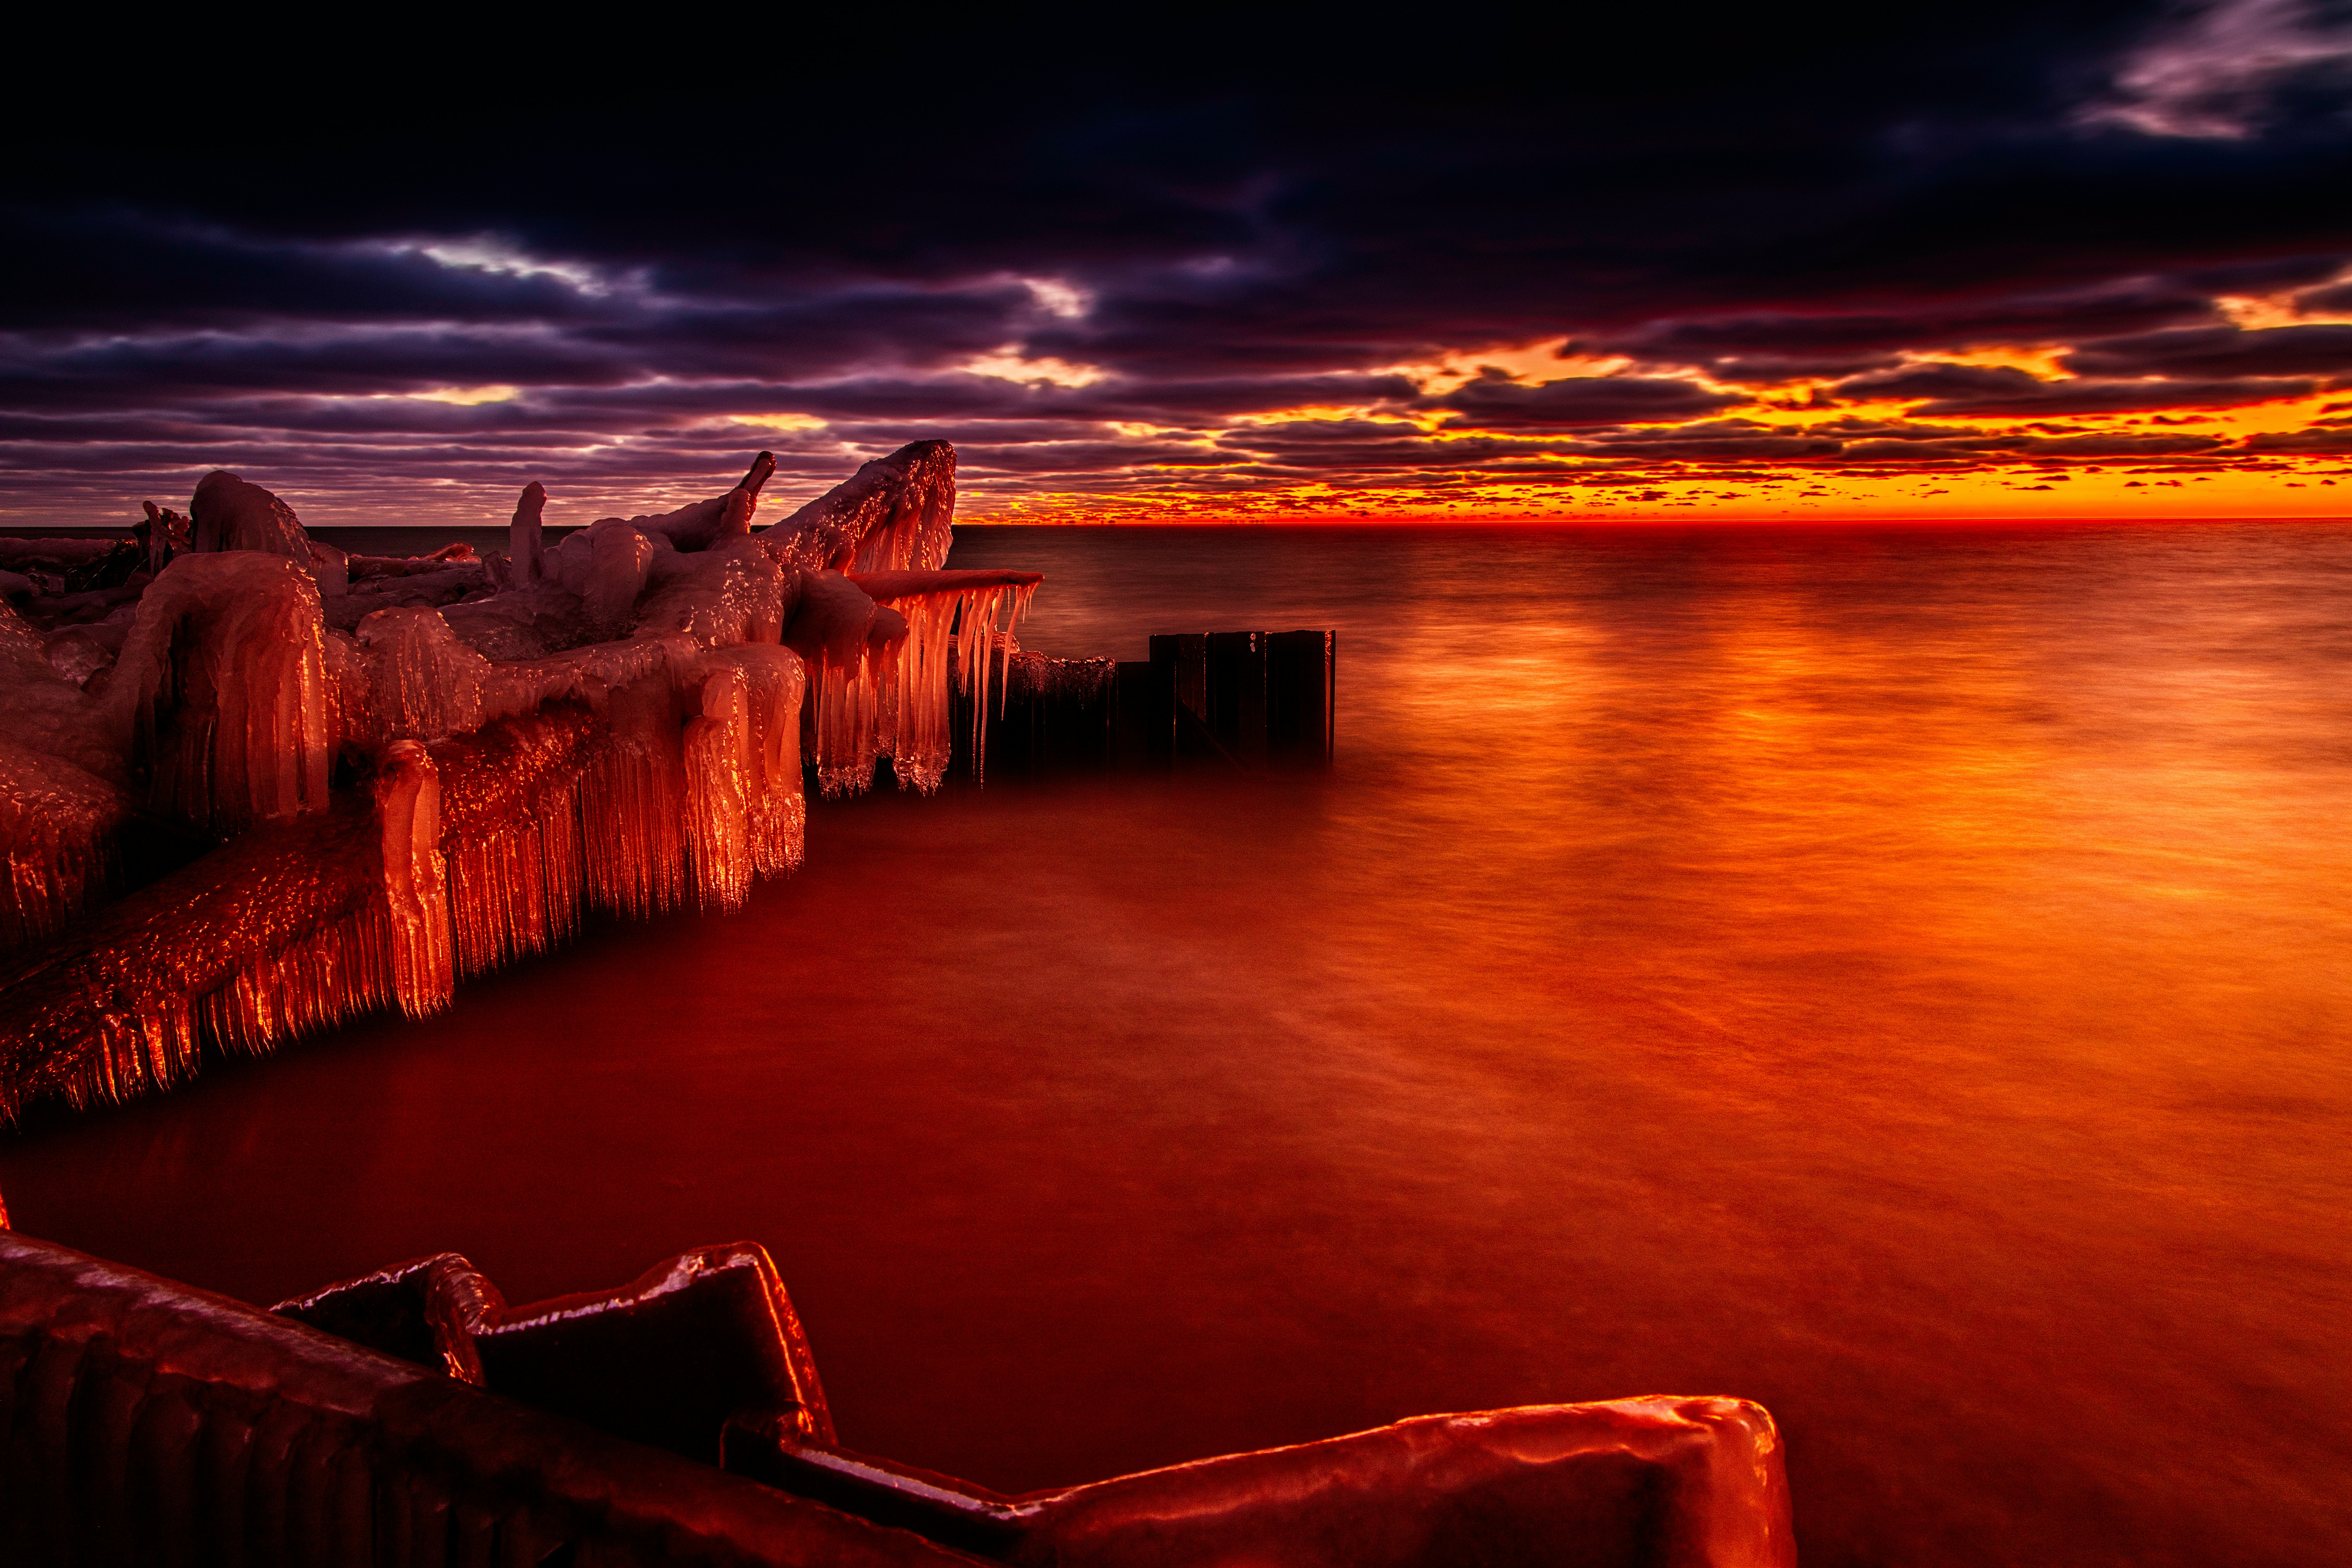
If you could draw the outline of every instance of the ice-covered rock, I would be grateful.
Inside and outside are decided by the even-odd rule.
[[[45,642],[45,656],[60,677],[78,688],[88,689],[93,676],[110,666],[115,655],[82,626],[71,626],[51,634]]]
[[[798,603],[801,574],[782,566],[757,541],[738,536],[695,553],[656,552],[648,567],[646,590],[634,610],[637,634],[685,634],[705,646],[741,642],[775,643]]]
[[[47,637],[6,605],[0,602],[0,736],[35,752],[64,759],[80,769],[116,783],[128,776],[119,741],[104,710],[89,694],[63,676],[47,658]]]
[[[541,518],[546,498],[544,486],[534,481],[523,489],[509,524],[509,546],[508,558],[512,577],[517,586],[537,582],[544,574],[542,529]]]
[[[645,532],[633,525],[614,520],[595,524],[577,537],[587,542],[588,563],[574,589],[582,600],[591,626],[604,637],[617,637],[629,627],[657,551],[673,548],[664,537]]]
[[[677,551],[690,552],[705,550],[729,538],[748,534],[760,492],[776,467],[772,453],[761,451],[739,484],[720,496],[693,502],[667,513],[629,519],[629,524],[643,532],[662,537]]]
[[[911,443],[888,457],[866,463],[852,479],[765,530],[761,536],[781,561],[804,568],[841,571],[933,570],[944,564],[951,543],[956,459],[954,447],[944,440]]]
[[[240,551],[180,556],[147,589],[108,687],[109,708],[132,770],[144,778],[151,805],[198,827],[232,831],[254,821],[321,808],[328,797],[332,706],[318,592],[306,569],[282,555]]]
[[[227,470],[214,470],[198,482],[190,506],[193,527],[192,549],[200,552],[254,551],[285,556],[308,564],[310,558],[310,541],[291,507],[273,493]]]
[[[0,954],[47,939],[117,889],[121,869],[118,838],[132,810],[127,792],[61,758],[27,748],[0,733]]]
[[[483,687],[492,662],[458,639],[439,610],[423,607],[394,607],[373,612],[358,624],[355,638],[364,656],[352,668],[361,682],[355,690],[347,674],[343,705],[347,737],[378,747],[396,740],[436,740],[478,728],[483,721]]]

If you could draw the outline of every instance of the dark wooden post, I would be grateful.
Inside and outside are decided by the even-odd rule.
[[[1234,763],[1245,767],[1264,766],[1266,755],[1266,675],[1265,634],[1257,632],[1211,633],[1207,638],[1207,721],[1211,734]]]
[[[1113,767],[1122,769],[1168,769],[1174,758],[1173,664],[1155,661],[1119,661],[1114,678],[1111,752]]]
[[[1332,763],[1336,652],[1336,633],[1328,630],[1298,630],[1267,634],[1265,700],[1266,714],[1266,755],[1270,764],[1327,768]]]

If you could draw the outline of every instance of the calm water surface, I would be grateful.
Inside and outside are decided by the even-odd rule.
[[[446,1021],[369,1023],[257,1067],[220,1066],[190,1092],[0,1142],[0,1182],[19,1227],[259,1301],[431,1249],[464,1250],[517,1298],[616,1281],[687,1245],[750,1237],[773,1250],[802,1308],[847,1443],[1015,1490],[1357,1428],[1417,1412],[1663,1392],[1748,1394],[1781,1421],[1808,1564],[2303,1564],[2352,1555],[2352,527],[2204,524],[2116,528],[1443,531],[964,530],[953,562],[1047,573],[1024,642],[1048,653],[1139,656],[1152,630],[1339,627],[1339,766],[1324,783],[1149,782],[870,800],[813,813],[808,867],[734,916],[603,929],[562,955],[470,985]]]

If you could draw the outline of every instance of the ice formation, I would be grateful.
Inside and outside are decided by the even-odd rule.
[[[454,987],[454,946],[446,875],[441,848],[439,773],[428,751],[416,740],[399,740],[387,746],[379,758],[374,794],[381,830],[380,852],[390,938],[392,984],[399,1006],[412,1016],[425,1016],[445,1006]]]
[[[0,1469],[0,1554],[15,1568],[227,1561],[445,1568],[449,1564],[827,1564],[834,1568],[971,1568],[977,1563],[1096,1568],[1577,1563],[1588,1568],[1795,1568],[1782,1434],[1766,1409],[1741,1399],[1663,1396],[1418,1416],[1369,1430],[1013,1496],[841,1446],[817,1366],[782,1277],[762,1247],[742,1241],[681,1253],[621,1287],[514,1304],[460,1253],[416,1257],[279,1303],[268,1311],[29,1237],[0,1231],[0,1345],[15,1373],[0,1385],[12,1462]]]
[[[957,456],[949,442],[913,443],[887,458],[868,462],[849,480],[799,510],[769,531],[772,545],[790,565],[846,572],[935,571],[945,563],[950,544]]]
[[[198,552],[265,552],[309,563],[311,542],[291,507],[271,492],[226,470],[215,470],[197,484],[189,512],[194,524],[192,548]]]
[[[828,794],[865,789],[885,756],[906,786],[934,790],[948,769],[950,688],[986,702],[1037,579],[1028,574],[944,573],[954,496],[952,447],[934,441],[906,447],[763,531],[751,521],[774,459],[762,452],[730,491],[664,513],[602,520],[546,548],[539,484],[519,498],[503,553],[477,558],[463,545],[417,559],[349,554],[309,539],[284,500],[231,473],[206,475],[184,521],[153,505],[128,541],[0,541],[0,844],[8,869],[0,951],[23,950],[0,974],[0,1116],[41,1093],[83,1101],[169,1085],[191,1070],[205,1042],[253,1050],[366,1008],[392,1005],[420,1016],[446,1005],[457,980],[562,940],[591,909],[626,914],[740,905],[755,879],[798,865],[805,829],[803,753]],[[146,827],[215,847],[173,869],[126,876],[123,843]]]
[[[545,499],[544,485],[535,482],[524,488],[509,525],[509,546],[510,579],[512,584],[526,584],[538,581],[544,574],[542,528],[541,521]]]
[[[7,896],[0,900],[0,955],[54,936],[116,887],[121,876],[117,839],[132,809],[124,791],[64,760],[43,754],[0,734],[0,853],[5,853]]]
[[[119,840],[133,812],[132,797],[122,785],[125,773],[102,716],[78,683],[65,678],[48,658],[42,632],[4,603],[0,603],[0,859],[5,859],[5,886],[0,886],[0,956],[51,936],[118,889],[121,870]]]
[[[950,682],[971,699],[971,750],[976,770],[984,770],[986,716],[991,687],[1003,693],[1002,668],[1018,649],[1015,633],[1040,581],[1036,574],[1007,572],[888,570],[854,574],[849,581],[878,605],[899,612],[908,633],[879,673],[877,749],[891,754],[901,783],[927,793],[936,789],[946,774],[951,752]]]
[[[228,830],[324,806],[328,792],[331,699],[319,595],[310,574],[279,554],[242,550],[183,556],[165,569],[145,594],[108,687],[110,707],[133,773],[146,776],[151,805],[201,828]]]

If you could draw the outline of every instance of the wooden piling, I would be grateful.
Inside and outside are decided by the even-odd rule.
[[[987,716],[986,774],[1000,779],[1194,766],[1250,772],[1328,767],[1332,757],[1336,634],[1328,630],[1165,635],[1151,637],[1148,661],[1067,660],[1024,653],[1011,659],[1001,696]],[[971,777],[969,698],[954,698],[955,774]]]

